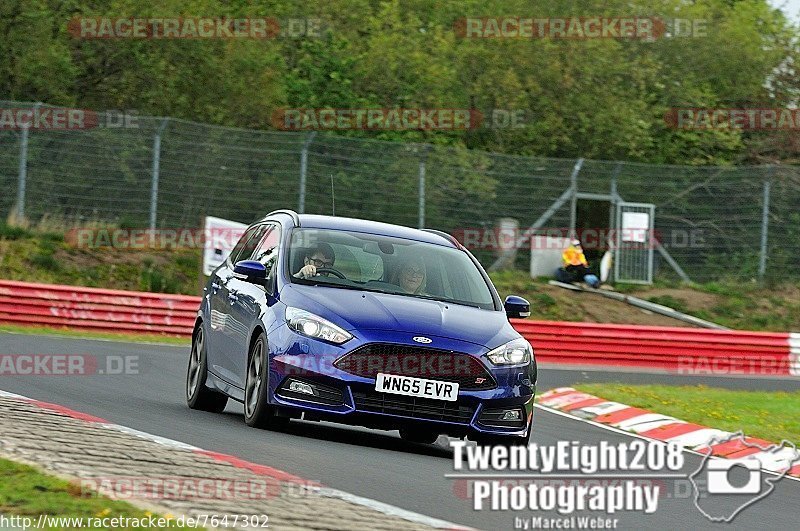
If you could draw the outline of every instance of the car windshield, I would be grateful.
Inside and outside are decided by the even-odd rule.
[[[293,283],[317,284],[436,300],[491,310],[495,309],[494,299],[484,277],[466,253],[458,249],[418,241],[350,231],[314,229],[295,229],[292,234],[289,258],[290,275]]]

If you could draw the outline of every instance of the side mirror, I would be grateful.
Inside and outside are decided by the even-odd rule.
[[[530,316],[530,303],[525,299],[518,296],[511,295],[505,298],[504,307],[508,318],[526,318]]]
[[[235,263],[233,276],[244,281],[264,286],[267,282],[267,271],[265,266],[260,262],[253,260],[245,260]]]

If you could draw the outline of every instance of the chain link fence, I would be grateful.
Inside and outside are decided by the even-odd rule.
[[[124,227],[180,228],[198,227],[206,214],[248,223],[277,208],[293,208],[302,212],[357,217],[410,226],[422,226],[457,233],[467,228],[491,231],[500,218],[514,218],[522,229],[536,225],[538,230],[575,228],[582,230],[613,227],[613,201],[651,203],[655,205],[655,231],[665,253],[656,253],[655,277],[679,277],[679,270],[694,281],[708,281],[724,277],[773,279],[800,276],[795,265],[800,246],[800,168],[791,166],[727,167],[675,166],[606,161],[557,159],[502,155],[449,146],[378,141],[323,133],[303,133],[237,129],[168,118],[138,116],[130,127],[107,127],[108,115],[99,113],[99,127],[60,130],[0,128],[0,180],[5,193],[0,196],[0,212],[21,214],[32,223],[47,217],[66,227],[102,221]],[[498,250],[490,244],[474,251],[485,265],[495,264]],[[32,108],[34,103],[0,101],[4,109]],[[516,256],[515,267],[526,268],[530,254],[522,249]]]

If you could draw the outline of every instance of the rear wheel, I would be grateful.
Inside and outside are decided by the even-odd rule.
[[[186,382],[186,398],[188,406],[192,409],[214,412],[223,412],[228,400],[227,396],[208,388],[206,384],[208,374],[205,336],[202,324],[200,324],[193,336]]]
[[[400,428],[400,435],[403,440],[410,442],[422,444],[432,444],[436,442],[440,434],[431,432],[430,431],[417,428]]]
[[[266,338],[262,331],[252,345],[248,358],[248,365],[245,384],[245,398],[244,403],[245,421],[248,426],[259,428],[275,427],[288,424],[288,419],[275,416],[275,408],[268,403],[268,355]]]

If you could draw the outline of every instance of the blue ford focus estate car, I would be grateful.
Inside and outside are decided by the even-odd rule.
[[[532,347],[510,324],[508,318],[529,316],[528,302],[512,295],[502,303],[489,278],[476,259],[451,236],[439,231],[413,229],[371,221],[303,214],[280,209],[248,227],[224,263],[215,270],[206,285],[194,328],[185,394],[190,408],[221,412],[230,398],[243,403],[246,424],[256,427],[276,426],[291,419],[322,420],[399,431],[404,440],[432,444],[440,434],[469,438],[483,444],[526,444],[530,436],[537,371]]]

